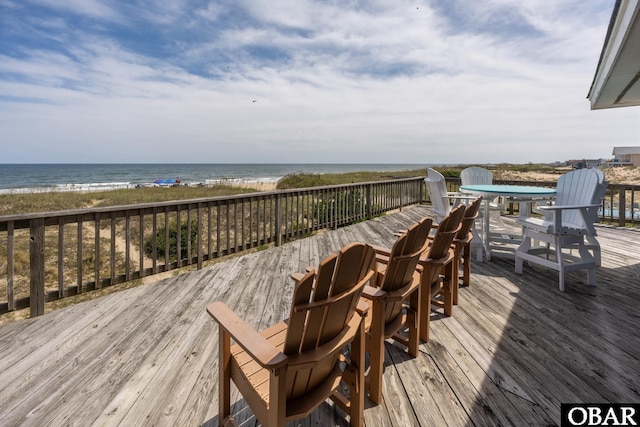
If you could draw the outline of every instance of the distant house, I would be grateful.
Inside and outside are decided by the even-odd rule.
[[[614,157],[613,162],[613,166],[621,165],[619,166],[627,165],[640,166],[640,146],[635,146],[633,147],[614,147],[612,153]]]
[[[571,166],[575,169],[592,168],[598,168],[604,163],[603,159],[576,159],[574,160],[569,160],[565,163]]]

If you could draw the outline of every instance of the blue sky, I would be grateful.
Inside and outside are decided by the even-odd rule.
[[[614,0],[412,0],[336,0],[330,1],[284,0],[185,1],[171,0],[0,0],[0,163],[137,162],[253,162],[436,163],[548,162],[577,158],[610,157],[613,146],[640,145],[640,107],[592,111],[586,98],[602,47]]]

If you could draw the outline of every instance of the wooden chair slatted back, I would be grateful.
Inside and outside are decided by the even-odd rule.
[[[598,177],[598,181],[599,183],[593,198],[592,203],[602,205],[608,187],[608,183],[605,179],[604,174],[601,170],[595,170]],[[598,211],[597,207],[594,209],[590,210],[590,217],[593,223],[599,222]]]
[[[461,181],[461,185],[488,185],[492,184],[493,180],[493,176],[492,172],[486,169],[474,166],[463,169],[460,174]]]
[[[593,203],[595,195],[599,185],[599,176],[594,170],[588,169],[581,169],[561,175],[557,181],[555,205],[560,206],[583,205]],[[562,223],[563,227],[577,229],[582,229],[586,228],[585,222],[580,212],[576,210],[567,210],[562,213]]]
[[[353,243],[346,246],[336,255],[331,255],[320,263],[317,273],[313,271],[308,273],[297,283],[293,296],[288,328],[283,352],[288,355],[314,351],[340,334],[351,319],[365,284],[374,279],[375,271],[375,252],[371,246],[360,243]]]
[[[427,171],[428,176],[425,180],[433,208],[438,218],[441,218],[447,215],[451,209],[450,203],[446,197],[447,193],[446,182],[444,176],[432,168],[428,168]]]
[[[451,245],[461,225],[465,210],[465,205],[460,205],[450,211],[452,212],[442,220],[437,227],[436,232],[426,252],[426,259],[434,261],[440,260],[451,255]],[[434,283],[440,273],[439,268],[427,268],[429,265],[422,264],[427,269],[423,273],[423,282]]]
[[[391,250],[389,259],[384,272],[378,274],[384,274],[380,284],[381,289],[388,292],[392,292],[403,288],[412,284],[414,280],[419,281],[419,276],[415,271],[421,256],[427,248],[429,244],[429,234],[431,230],[432,219],[426,217],[409,228],[406,233],[398,237]],[[383,316],[385,325],[395,320],[403,311],[403,301],[386,301],[384,305]]]
[[[481,197],[477,197],[473,202],[466,206],[466,207],[459,231],[456,234],[454,240],[466,240],[470,234],[475,221],[479,215],[479,209],[482,199]]]
[[[411,282],[421,254],[426,250],[429,243],[428,239],[432,223],[432,219],[428,218],[424,218],[409,228],[406,233],[398,237],[392,248],[388,263],[385,270],[381,288],[388,292],[397,290],[407,285]]]
[[[465,212],[465,205],[459,205],[450,212],[450,214],[441,221],[438,226],[435,234],[427,252],[429,258],[435,259],[439,259],[446,256],[450,250],[451,244],[459,229]]]

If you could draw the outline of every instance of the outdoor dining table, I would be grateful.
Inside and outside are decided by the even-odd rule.
[[[481,241],[485,259],[490,261],[492,253],[491,242],[507,242],[517,244],[521,243],[521,236],[503,235],[492,235],[490,228],[490,201],[497,197],[500,197],[510,201],[519,203],[519,217],[528,217],[531,213],[531,203],[537,201],[553,199],[557,191],[553,188],[532,186],[510,185],[484,184],[476,185],[466,185],[460,186],[460,192],[468,194],[479,195],[483,197],[483,224],[481,232],[479,236]]]

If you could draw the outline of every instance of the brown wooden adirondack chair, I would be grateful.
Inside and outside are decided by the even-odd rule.
[[[471,258],[471,243],[473,239],[473,233],[472,229],[475,221],[479,215],[479,208],[483,197],[478,197],[466,206],[460,227],[453,240],[455,266],[453,268],[456,273],[453,278],[454,282],[452,286],[453,296],[453,305],[458,305],[458,286],[461,281],[464,286],[470,286]],[[462,266],[463,273],[461,278],[458,274],[460,266]]]
[[[370,399],[376,404],[380,404],[382,393],[382,377],[384,361],[384,339],[391,338],[406,346],[410,355],[417,357],[419,341],[420,287],[420,273],[417,269],[420,256],[426,249],[432,222],[431,218],[424,218],[399,236],[391,249],[375,247],[379,269],[375,286],[366,286],[362,297],[370,306],[369,315],[366,320],[366,349],[370,356],[370,369],[367,381]],[[397,334],[402,327],[407,327],[407,337]]]
[[[420,336],[422,341],[429,341],[429,322],[432,304],[443,308],[445,316],[451,316],[453,309],[453,293],[452,288],[457,271],[454,270],[457,265],[454,261],[456,252],[452,246],[453,240],[460,227],[465,210],[465,205],[459,205],[441,220],[431,241],[429,246],[420,259],[419,265],[422,269],[421,276],[421,286],[420,295],[421,299],[420,316]]]
[[[310,270],[305,275],[294,275],[295,287],[289,319],[257,333],[221,302],[214,302],[207,307],[207,311],[219,324],[220,333],[219,366],[220,370],[219,393],[219,425],[234,421],[230,413],[230,379],[235,384],[260,423],[265,426],[283,426],[286,421],[303,417],[309,414],[329,397],[349,414],[351,425],[361,426],[363,422],[364,390],[364,317],[369,308],[359,300],[365,285],[376,278],[375,252],[371,246],[360,243],[352,243],[322,261],[317,272]],[[342,379],[349,386],[350,394],[348,398],[336,391]],[[350,359],[344,356],[345,347],[351,343]],[[237,344],[231,345],[231,337]],[[344,361],[346,369],[340,368]]]

